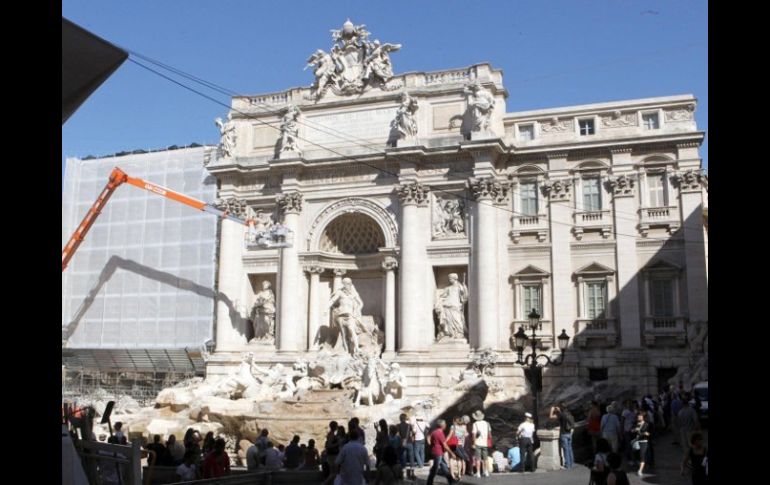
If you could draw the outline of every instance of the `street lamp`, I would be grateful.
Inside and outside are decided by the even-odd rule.
[[[542,384],[542,368],[549,365],[558,366],[563,364],[570,337],[566,334],[566,330],[562,329],[561,334],[557,337],[558,347],[561,352],[561,359],[552,359],[547,355],[543,354],[537,355],[537,348],[536,331],[541,328],[541,318],[536,309],[533,309],[528,316],[529,321],[527,325],[522,325],[514,335],[515,346],[518,354],[516,363],[525,367],[525,374],[532,388],[534,403],[534,409],[533,416],[536,430],[539,423],[538,414],[538,399]],[[528,343],[531,345],[531,353],[525,356],[523,354],[524,350]],[[528,326],[533,333],[529,339],[523,326]],[[537,359],[545,359],[544,363],[539,363]]]

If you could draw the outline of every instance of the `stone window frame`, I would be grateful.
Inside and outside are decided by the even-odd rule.
[[[516,140],[522,142],[528,142],[533,141],[539,137],[538,128],[538,124],[533,121],[531,122],[516,123]],[[532,138],[528,139],[524,139],[522,136],[522,127],[531,127],[532,131]]]
[[[586,136],[596,136],[599,132],[599,123],[598,116],[594,115],[589,116],[581,116],[575,117],[575,123],[574,123],[577,136],[581,137]],[[580,123],[583,121],[591,121],[593,125],[593,133],[582,134]]]
[[[578,296],[577,301],[578,304],[577,313],[579,320],[605,320],[610,321],[615,319],[613,308],[615,300],[617,299],[617,290],[615,286],[615,275],[616,271],[594,261],[575,272]],[[588,317],[588,283],[600,282],[605,284],[605,312],[602,318],[595,318]]]
[[[524,293],[523,295],[524,286],[540,286],[540,290],[541,320],[545,323],[550,322],[552,318],[551,311],[551,301],[550,284],[551,274],[533,265],[529,265],[511,276],[513,285],[514,321],[519,322],[527,321],[530,310],[523,308]]]
[[[683,268],[680,266],[664,258],[656,258],[643,267],[640,272],[642,276],[644,296],[644,303],[643,310],[645,319],[658,318],[683,318],[683,313],[681,293],[682,289],[682,280]],[[651,282],[656,279],[668,279],[672,281],[673,298],[672,299],[673,315],[661,316],[653,316],[653,307]]]
[[[672,176],[675,172],[676,161],[666,156],[654,155],[645,158],[639,166],[639,182],[640,206],[645,209],[652,208],[649,201],[649,186],[647,178],[648,174],[664,174],[664,203],[663,207],[678,207],[677,201],[672,180]]]
[[[655,109],[653,110],[643,110],[639,111],[639,125],[643,131],[658,131],[664,129],[664,114],[662,109]],[[653,115],[651,114],[657,115],[657,128],[647,128],[644,122],[645,115]]]

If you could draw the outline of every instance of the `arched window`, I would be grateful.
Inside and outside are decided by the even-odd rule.
[[[351,213],[342,215],[333,220],[326,228],[321,238],[320,245],[320,251],[355,255],[377,253],[378,249],[385,246],[385,239],[382,231],[377,223],[371,218],[366,215],[358,213]]]

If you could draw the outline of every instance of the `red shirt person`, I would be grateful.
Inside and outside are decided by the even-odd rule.
[[[230,474],[230,461],[229,457],[225,451],[225,440],[221,438],[218,438],[215,443],[214,450],[205,457],[202,470],[203,472],[203,478],[215,478],[224,476]]]
[[[444,461],[444,452],[448,453],[452,458],[456,457],[447,444],[446,437],[443,430],[446,426],[446,421],[439,419],[435,430],[430,434],[429,439],[431,453],[434,459],[426,485],[432,485],[436,474],[440,474],[447,478],[450,485],[456,482],[452,477],[447,465]]]

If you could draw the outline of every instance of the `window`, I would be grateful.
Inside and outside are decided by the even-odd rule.
[[[591,135],[595,134],[595,127],[593,119],[585,119],[583,120],[579,120],[580,135]]]
[[[541,285],[524,285],[522,289],[522,315],[526,318],[533,309],[537,310],[539,315],[543,316],[541,301]]]
[[[666,205],[665,196],[665,173],[653,173],[651,174],[647,174],[647,183],[649,199],[648,204],[649,207],[663,207]]]
[[[524,215],[537,215],[538,211],[537,184],[536,182],[524,182],[520,184],[521,214]]]
[[[667,278],[655,278],[650,281],[651,300],[652,306],[652,316],[657,317],[670,317],[674,316],[673,288],[674,288],[673,281]]]
[[[608,368],[588,368],[589,376],[589,380],[593,382],[602,381],[608,381]]]
[[[647,131],[648,130],[659,129],[659,118],[657,113],[648,113],[642,115],[643,125]]]
[[[583,180],[583,211],[597,211],[601,210],[600,180],[599,178],[588,178]]]
[[[588,318],[593,319],[599,318],[604,316],[606,301],[605,297],[606,291],[606,282],[588,282],[586,286],[587,292],[586,296],[587,302],[586,306]]]
[[[533,123],[528,125],[519,125],[519,139],[523,141],[529,141],[534,139],[534,127]]]

